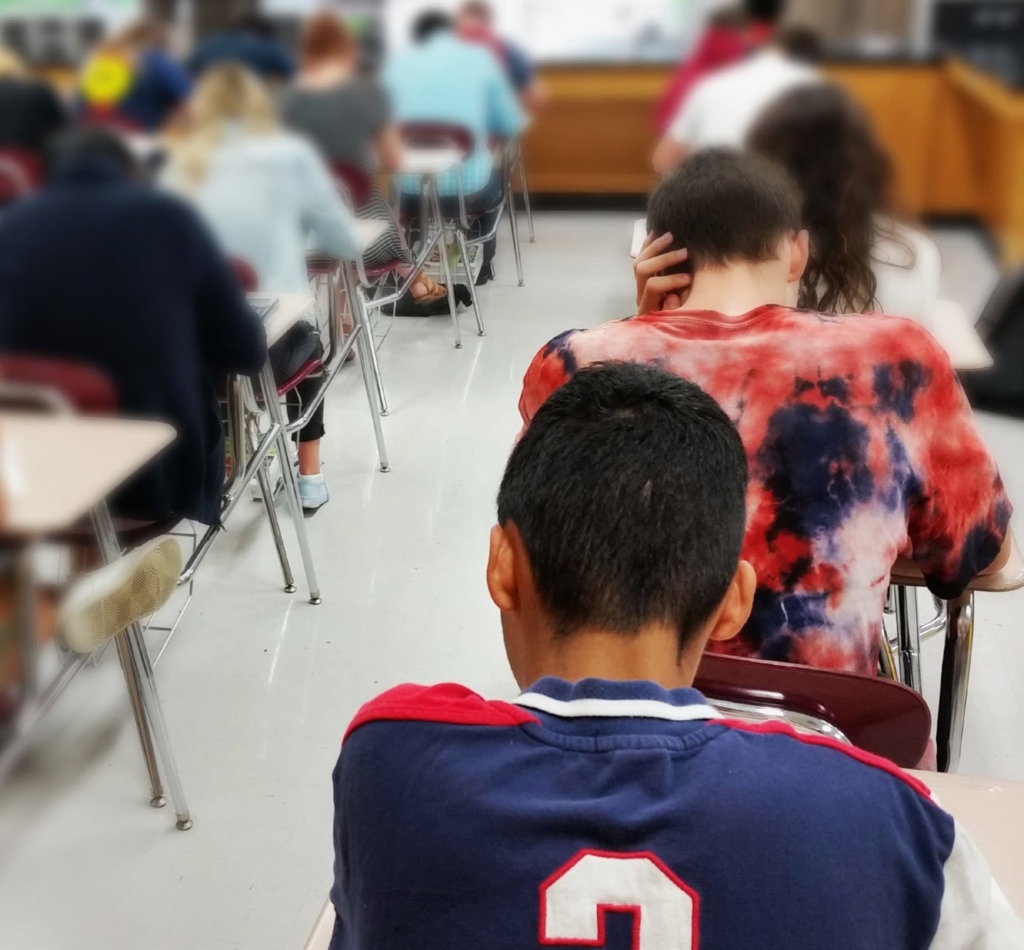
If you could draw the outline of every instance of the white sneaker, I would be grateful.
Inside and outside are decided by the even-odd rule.
[[[327,503],[330,499],[330,493],[323,474],[312,476],[299,475],[298,480],[298,493],[303,510],[308,514],[314,512]]]
[[[166,604],[175,589],[182,567],[182,549],[173,537],[166,536],[142,546],[115,562],[80,578],[72,585],[60,605],[57,621],[58,634],[69,649],[76,653],[87,654],[102,646],[131,624],[150,616]]]

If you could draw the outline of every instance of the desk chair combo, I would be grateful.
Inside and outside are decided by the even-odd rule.
[[[38,413],[42,417],[78,414],[113,417],[118,405],[113,383],[94,369],[65,361],[5,357],[0,364],[0,408]],[[133,623],[114,638],[125,680],[151,787],[150,805],[160,808],[167,803],[162,779],[166,780],[179,831],[192,828],[192,821],[157,692],[154,669],[140,623]],[[14,739],[0,753],[0,778],[9,769],[24,750],[33,729],[83,668],[98,661],[98,655],[74,655],[60,649],[60,668],[50,684],[43,684],[35,632],[32,543],[16,545],[15,583],[27,698]],[[139,522],[112,518],[104,501],[100,500],[84,521],[46,531],[44,540],[97,554],[109,565],[128,551],[154,539],[173,532],[178,522]],[[139,464],[143,464],[174,439],[171,427],[153,423],[159,430],[159,441]],[[157,759],[163,764],[163,778]]]
[[[516,142],[496,143],[496,168],[502,176],[502,193],[496,205],[469,211],[460,162],[453,165],[457,186],[458,216],[443,216],[436,193],[431,200],[436,216],[436,221],[447,235],[453,237],[459,249],[459,260],[469,288],[480,336],[485,332],[475,287],[480,268],[474,265],[484,244],[496,238],[504,213],[509,215],[519,286],[524,286],[521,247],[512,181],[519,155]],[[476,144],[472,131],[458,125],[420,122],[402,124],[401,130],[403,141],[415,151],[457,151],[462,158],[475,152]],[[486,233],[474,235],[473,231],[483,217],[490,214],[496,215],[493,227]],[[402,216],[403,224],[409,226],[419,221],[421,231],[429,225],[421,209],[419,217],[407,213]],[[414,167],[403,169],[403,174],[415,174],[420,171]],[[451,280],[446,260],[442,258],[446,279]]]
[[[287,592],[293,592],[295,587],[282,534],[274,510],[273,491],[266,468],[270,445],[276,445],[286,500],[291,510],[312,604],[319,605],[322,601],[317,574],[299,497],[296,473],[290,459],[291,437],[307,425],[351,352],[357,347],[382,471],[389,472],[389,463],[381,425],[377,389],[370,371],[372,344],[358,310],[353,312],[353,330],[345,339],[332,276],[329,272],[328,346],[323,355],[309,358],[289,378],[277,383],[268,359],[259,377],[259,393],[254,389],[251,380],[240,380],[238,394],[229,400],[228,418],[234,453],[245,462],[244,469],[247,475],[234,489],[233,504],[255,473],[260,482],[261,492],[268,511]],[[277,299],[282,312],[282,320],[276,320],[274,311],[267,317],[268,342],[271,346],[313,305],[295,307],[295,303],[285,295]],[[301,405],[297,419],[289,421],[280,402],[311,376],[318,378],[320,383],[314,395]],[[234,266],[243,288],[250,293],[257,290],[255,272],[247,263],[235,261]],[[240,467],[237,459],[231,468]]]

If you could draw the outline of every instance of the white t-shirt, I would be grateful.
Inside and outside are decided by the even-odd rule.
[[[912,318],[934,332],[934,319],[940,287],[942,264],[939,248],[930,237],[908,226],[897,223],[892,226],[894,235],[877,241],[872,252],[872,269],[877,279],[876,308],[885,314]]]
[[[697,84],[684,103],[669,129],[669,135],[676,141],[694,150],[710,146],[743,147],[749,132],[765,108],[777,98],[794,87],[823,80],[814,67],[793,61],[776,49],[768,49],[755,54],[740,64],[720,70]]]

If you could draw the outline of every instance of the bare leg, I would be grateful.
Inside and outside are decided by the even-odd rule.
[[[321,440],[298,442],[298,449],[299,471],[302,476],[313,476],[321,474],[320,447]]]

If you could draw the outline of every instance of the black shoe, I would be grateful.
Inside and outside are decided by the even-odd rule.
[[[493,261],[486,263],[482,266],[481,271],[475,282],[475,287],[481,287],[495,279],[495,274]]]
[[[449,314],[450,311],[447,294],[437,299],[424,303],[413,297],[411,291],[407,291],[405,295],[397,302],[395,316],[406,317],[429,317]]]
[[[458,306],[462,306],[469,309],[473,304],[473,297],[470,288],[465,285],[460,284],[455,286],[455,299]]]

